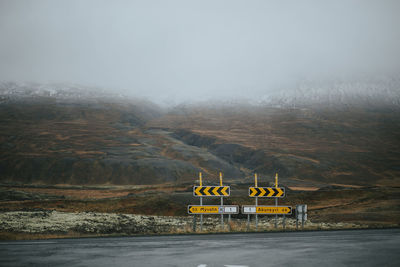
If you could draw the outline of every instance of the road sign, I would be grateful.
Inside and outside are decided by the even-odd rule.
[[[296,210],[297,220],[301,221],[303,222],[307,220],[307,206],[306,204],[302,204],[300,205],[296,205]]]
[[[296,205],[296,210],[297,208],[298,213],[307,213],[307,205],[303,204],[304,205]]]
[[[228,186],[194,186],[193,189],[193,195],[196,196],[216,196],[220,197],[223,196],[229,196],[230,194],[230,187]]]
[[[242,206],[242,213],[245,214],[261,214],[270,215],[268,214],[274,215],[281,214],[288,215],[292,214],[292,207],[288,206]]]
[[[252,197],[275,197],[275,198],[279,197],[284,197],[285,195],[285,189],[280,187],[249,187],[249,196]]]
[[[226,205],[222,206],[212,205],[208,206],[204,205],[189,205],[188,208],[188,214],[238,214],[239,212],[239,206],[235,205]]]

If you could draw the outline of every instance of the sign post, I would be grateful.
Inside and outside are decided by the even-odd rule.
[[[256,213],[255,217],[256,225],[256,232],[258,229],[258,216]],[[258,178],[256,173],[255,175],[255,188],[259,187],[258,186],[258,180],[257,182]],[[256,196],[255,199],[255,206],[258,206],[258,196]]]
[[[204,230],[203,229],[203,214],[201,214],[200,217],[200,231]],[[201,188],[202,186],[202,174],[203,173],[199,172],[199,182]],[[200,205],[202,205],[202,196],[200,196]],[[194,216],[196,216],[195,214]]]
[[[221,214],[221,227],[223,231],[224,228],[224,216],[225,215]],[[219,172],[220,183],[220,187],[222,187],[222,174],[223,173]],[[221,196],[221,206],[223,206],[223,196]]]
[[[196,232],[196,215],[194,215],[193,218],[193,232]]]
[[[234,209],[230,206],[224,206],[223,201],[223,197],[226,197],[230,195],[230,186],[223,186],[222,179],[222,172],[219,173],[220,179],[220,186],[203,186],[202,179],[202,174],[200,171],[199,176],[199,186],[193,186],[193,195],[199,198],[200,205],[197,206],[193,205],[188,205],[188,213],[193,215],[200,214],[200,231],[204,230],[203,229],[203,214],[221,214],[221,228],[224,229],[224,214],[229,214],[229,222],[230,220],[230,214],[235,214],[239,212],[239,208],[238,206]],[[203,206],[203,197],[220,197],[220,206]],[[217,212],[215,211],[215,207],[219,207],[220,210]],[[208,209],[199,209],[195,207],[203,207]],[[195,218],[194,221],[195,224]]]
[[[307,205],[303,205],[302,221],[302,230],[304,229],[304,225],[306,220],[307,220]]]
[[[250,214],[248,214],[247,219],[247,231],[251,230],[250,229]]]
[[[275,188],[278,188],[278,173],[276,173],[275,178]],[[275,229],[277,229],[277,225],[278,215],[275,215]],[[278,206],[278,198],[275,198],[275,206]]]
[[[258,197],[276,198],[275,199],[275,206],[278,207],[278,198],[285,197],[285,188],[283,187],[278,187],[278,175],[276,172],[275,181],[275,186],[271,187],[258,187],[258,178],[256,173],[255,176],[255,186],[253,187],[249,187],[249,196],[255,198],[255,205],[257,208],[258,204]],[[250,218],[250,214],[255,214],[255,220],[256,230],[258,230],[258,214],[260,213],[248,213],[248,218],[247,227],[249,230]],[[277,228],[277,225],[278,217],[276,213],[275,218],[275,228]]]

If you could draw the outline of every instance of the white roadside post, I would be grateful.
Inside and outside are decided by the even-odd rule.
[[[306,204],[302,204],[300,205],[296,205],[296,231],[298,228],[298,221],[301,220],[302,227],[302,231],[304,228],[304,224],[307,219],[307,206]]]
[[[303,205],[302,221],[302,230],[304,229],[304,225],[305,221],[307,218],[307,205]]]
[[[300,211],[301,207],[301,205],[296,205],[296,210],[295,214],[296,220],[296,230],[298,230],[298,225],[299,217],[301,213]]]

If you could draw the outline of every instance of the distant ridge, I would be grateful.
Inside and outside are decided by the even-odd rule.
[[[328,186],[332,184],[400,186],[400,114],[398,110],[396,83],[383,93],[390,97],[374,98],[372,94],[366,94],[364,98],[351,98],[354,104],[327,105],[322,102],[318,105],[302,104],[297,98],[295,107],[289,100],[281,99],[283,104],[277,107],[266,102],[255,103],[193,104],[180,105],[167,109],[159,107],[151,102],[80,86],[0,83],[0,182],[15,183],[72,184],[147,184],[192,181],[201,170],[206,177],[217,180],[218,172],[222,171],[227,179],[250,181],[254,171],[267,178],[279,171],[282,182],[288,185],[309,185]]]
[[[289,108],[287,107],[334,106],[338,107],[350,105],[370,105],[375,106],[400,107],[400,78],[382,78],[378,79],[343,81],[338,80],[329,82],[325,81],[306,81],[301,83],[293,89],[282,90],[263,95],[258,101],[258,103],[271,106]]]

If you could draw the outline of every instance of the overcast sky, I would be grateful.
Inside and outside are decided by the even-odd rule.
[[[0,0],[0,80],[7,81],[64,82],[111,88],[134,95],[173,100],[242,97],[256,97],[272,90],[284,90],[305,79],[329,79],[339,77],[350,77],[400,74],[400,1],[396,0],[331,0],[290,1],[244,0],[155,1],[47,0]]]

